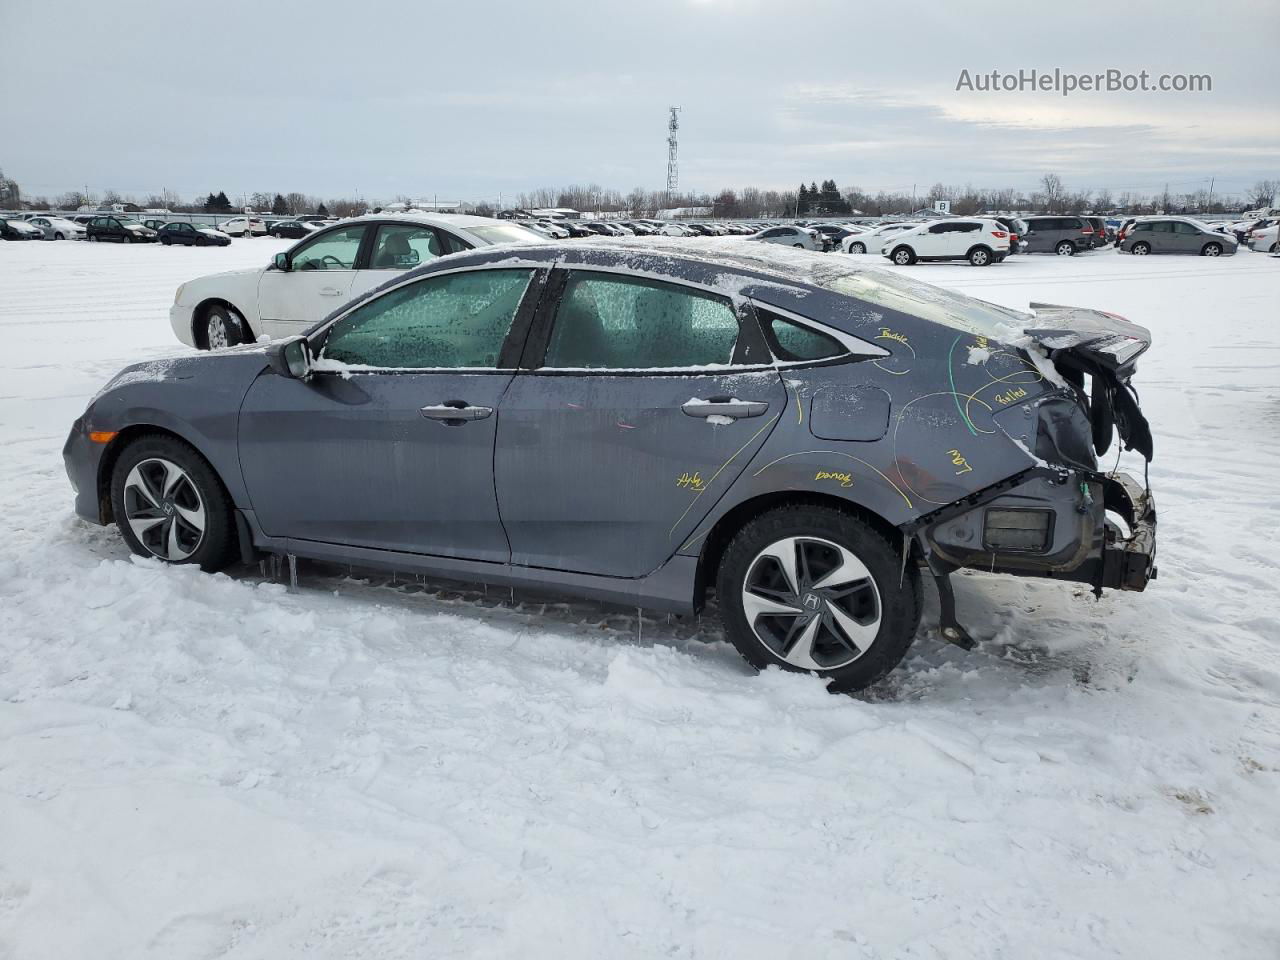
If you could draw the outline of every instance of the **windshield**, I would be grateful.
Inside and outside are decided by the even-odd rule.
[[[465,228],[467,232],[490,244],[541,242],[544,238],[528,228],[512,224],[495,225],[469,226]]]
[[[845,274],[817,279],[816,285],[875,305],[913,315],[974,335],[1009,341],[1021,335],[1023,325],[1028,318],[1023,314],[905,277],[876,270]]]
[[[141,227],[145,225],[133,219],[125,218],[120,218],[119,221],[122,226],[127,227],[136,226]]]

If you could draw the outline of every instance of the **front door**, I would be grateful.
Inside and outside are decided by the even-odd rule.
[[[351,299],[361,247],[370,228],[365,224],[336,227],[322,232],[289,251],[290,270],[270,268],[261,273],[258,290],[258,309],[263,331],[273,338],[299,334]]]
[[[775,369],[734,371],[733,360],[748,360],[739,341],[739,319],[729,301],[698,288],[587,270],[570,272],[541,357],[530,358],[536,369],[516,375],[502,403],[495,466],[499,504],[515,564],[619,577],[637,577],[650,573],[670,558],[694,531],[769,436],[786,402],[785,390]]]
[[[360,305],[315,338],[316,373],[306,382],[265,373],[253,384],[242,407],[238,430],[244,480],[259,524],[267,535],[483,561],[508,562],[509,549],[499,516],[493,478],[494,444],[501,400],[511,380],[515,345],[512,324],[535,270],[512,268],[462,271],[425,277]]]

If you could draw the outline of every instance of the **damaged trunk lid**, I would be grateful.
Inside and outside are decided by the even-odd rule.
[[[1042,303],[1030,303],[1034,316],[1022,331],[1046,352],[1063,378],[1075,388],[1081,402],[1088,410],[1095,450],[1100,455],[1109,447],[1114,433],[1118,434],[1125,448],[1138,451],[1149,461],[1153,454],[1153,442],[1148,422],[1140,410],[1137,392],[1131,382],[1138,358],[1151,346],[1151,334],[1147,329],[1114,314],[1090,309]]]

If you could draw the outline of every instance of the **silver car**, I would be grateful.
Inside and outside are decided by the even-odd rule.
[[[1189,218],[1152,218],[1134,224],[1120,244],[1120,250],[1136,255],[1161,254],[1184,254],[1210,256],[1232,255],[1236,253],[1238,244],[1234,237],[1215,231],[1206,224]]]
[[[42,232],[44,239],[49,240],[77,239],[84,240],[86,232],[84,226],[63,218],[51,216],[39,216],[28,219],[28,223]]]
[[[755,234],[745,239],[773,243],[777,243],[813,251],[820,250],[820,246],[810,229],[790,225],[770,227]]]

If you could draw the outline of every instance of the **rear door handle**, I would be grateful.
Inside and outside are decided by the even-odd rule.
[[[459,425],[466,422],[476,421],[488,418],[493,414],[493,407],[470,405],[462,401],[448,401],[442,404],[425,406],[419,410],[423,417],[445,422],[451,425]]]
[[[762,416],[768,409],[768,403],[759,401],[745,401],[718,397],[707,399],[693,399],[683,404],[681,408],[685,414],[693,417],[706,418],[718,416],[736,419]]]
[[[343,292],[341,289],[333,287],[324,287],[319,290],[320,295],[327,296],[341,296]]]

